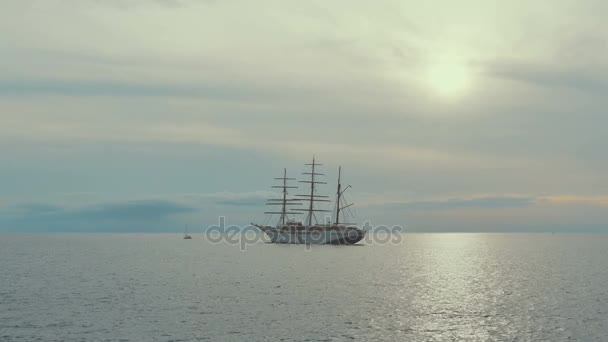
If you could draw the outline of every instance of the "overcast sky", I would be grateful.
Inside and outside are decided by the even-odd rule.
[[[231,225],[265,221],[263,199],[271,194],[272,178],[280,176],[284,166],[293,177],[305,170],[303,165],[315,154],[328,177],[327,193],[332,193],[338,165],[343,165],[345,182],[353,186],[349,197],[355,202],[357,221],[403,225],[408,231],[608,231],[608,20],[608,2],[601,0],[356,1],[136,0],[0,0],[0,231],[182,231],[185,223],[193,230],[212,224],[223,215]]]

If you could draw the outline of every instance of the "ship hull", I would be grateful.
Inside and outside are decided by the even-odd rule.
[[[263,230],[270,239],[272,243],[289,244],[322,244],[342,245],[355,244],[363,239],[365,235],[365,231],[352,229],[348,230],[283,230],[272,228],[268,228]]]

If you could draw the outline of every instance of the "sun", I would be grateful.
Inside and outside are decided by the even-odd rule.
[[[428,84],[432,91],[443,97],[456,97],[465,95],[470,86],[471,80],[471,72],[468,67],[464,64],[448,61],[441,62],[431,65],[428,70],[427,79]]]

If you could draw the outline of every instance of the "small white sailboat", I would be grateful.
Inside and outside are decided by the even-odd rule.
[[[191,237],[188,233],[188,227],[186,224],[185,229],[184,237],[182,238],[189,240],[187,239],[192,239],[192,235]]]

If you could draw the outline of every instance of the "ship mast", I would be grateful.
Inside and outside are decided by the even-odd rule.
[[[272,186],[272,188],[278,188],[282,189],[282,199],[269,199],[267,205],[281,205],[281,212],[273,211],[265,212],[265,214],[280,214],[279,224],[283,226],[286,224],[286,221],[289,214],[300,214],[297,212],[288,211],[287,206],[290,205],[300,205],[299,199],[288,199],[287,197],[288,193],[287,189],[292,188],[297,188],[297,186],[288,186],[287,181],[291,180],[295,180],[295,178],[288,178],[286,173],[286,169],[284,169],[284,173],[282,177],[275,178],[275,180],[282,180],[282,185]]]
[[[349,184],[344,190],[341,190],[341,166],[339,166],[338,180],[337,189],[336,208],[336,212],[335,225],[339,225],[340,212],[341,210],[349,207],[353,205],[355,203],[347,204],[346,205],[341,207],[342,203],[342,196],[347,189],[351,187]]]
[[[326,198],[329,196],[315,195],[315,184],[326,184],[326,182],[317,181],[315,176],[321,176],[325,174],[315,172],[317,166],[323,165],[315,162],[315,158],[313,154],[313,159],[311,164],[305,164],[311,167],[311,172],[307,172],[301,173],[305,175],[310,175],[310,181],[298,181],[304,183],[310,183],[310,194],[302,195],[295,195],[301,197],[307,197],[302,199],[309,202],[309,209],[295,209],[301,211],[306,211],[308,216],[307,217],[307,226],[312,226],[313,217],[317,222],[314,212],[328,212],[328,210],[314,209],[314,202],[331,202]]]
[[[283,192],[282,190],[283,196],[282,207],[281,222],[283,226],[285,223],[286,216],[287,196],[287,181],[286,168],[284,168],[283,183]]]

